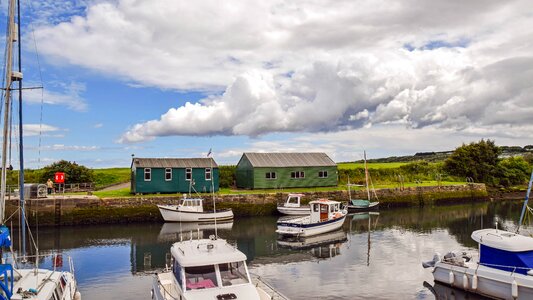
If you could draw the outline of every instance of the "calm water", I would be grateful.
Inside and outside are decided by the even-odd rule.
[[[359,214],[348,216],[342,230],[316,239],[308,239],[301,243],[290,241],[278,241],[275,233],[277,217],[265,217],[236,219],[233,224],[223,224],[218,231],[219,236],[232,242],[247,255],[250,271],[264,278],[280,291],[292,299],[434,299],[432,292],[423,285],[425,281],[433,285],[431,273],[421,267],[421,262],[432,258],[434,252],[444,253],[449,250],[475,249],[476,245],[470,238],[471,231],[481,228],[492,227],[497,219],[500,227],[514,228],[522,202],[502,202],[468,205],[382,210],[377,214]],[[51,249],[58,249],[62,254],[71,256],[74,260],[78,282],[84,300],[100,299],[150,299],[151,273],[162,269],[168,261],[170,245],[179,238],[180,224],[158,224],[114,225],[39,229],[38,234],[40,252],[45,253]],[[195,229],[193,235],[209,236],[215,230],[203,227],[199,232]],[[438,292],[458,292],[437,285]],[[50,266],[52,258],[42,259],[41,264]],[[190,233],[190,229],[183,225],[181,230]]]

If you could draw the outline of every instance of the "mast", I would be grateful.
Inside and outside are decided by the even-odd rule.
[[[365,177],[367,193],[368,200],[369,202],[371,198],[370,195],[369,184],[368,171],[366,157],[366,151],[364,151],[364,161],[365,173]]]
[[[3,121],[2,148],[1,176],[0,195],[0,224],[4,226],[5,212],[5,198],[6,190],[7,168],[7,157],[9,129],[9,123],[11,112],[11,85],[13,81],[21,77],[21,73],[13,74],[12,70],[13,62],[13,44],[17,39],[15,20],[15,6],[16,0],[9,0],[8,34],[6,44],[6,76],[5,81],[6,83],[4,105],[5,103]]]
[[[21,241],[22,239],[21,252],[23,259],[26,253],[26,226],[24,190],[24,175],[23,134],[23,126],[22,103],[22,76],[19,77],[18,84],[19,106],[18,117],[19,115],[19,197],[21,213]],[[21,26],[20,1],[16,1],[17,3],[17,16],[18,26],[19,30],[17,30],[18,34],[18,72],[22,75],[21,35],[20,24]]]
[[[526,209],[527,209],[529,197],[531,190],[533,182],[533,171],[532,169],[531,177],[529,182],[527,191],[521,214],[516,232],[518,233],[521,225],[522,224]]]

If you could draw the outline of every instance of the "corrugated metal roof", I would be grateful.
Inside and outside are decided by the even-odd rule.
[[[218,167],[217,163],[215,162],[213,158],[142,158],[134,157],[133,162],[134,166],[142,168],[146,167],[155,168],[210,168],[210,167],[214,168]]]
[[[247,157],[253,167],[294,167],[299,166],[305,167],[336,166],[336,164],[326,153],[244,153],[243,155]]]

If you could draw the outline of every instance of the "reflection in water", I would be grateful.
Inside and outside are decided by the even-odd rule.
[[[311,240],[299,241],[295,244],[282,244],[275,233],[277,217],[260,217],[237,219],[231,224],[218,224],[218,235],[237,247],[247,255],[249,269],[254,273],[263,277],[283,293],[293,299],[417,298],[422,299],[434,299],[432,292],[423,286],[424,281],[433,283],[432,276],[420,266],[420,262],[432,256],[435,251],[442,253],[450,249],[464,250],[477,247],[470,237],[472,231],[485,227],[492,227],[496,217],[500,226],[511,230],[518,218],[522,202],[478,203],[480,204],[382,210],[378,214],[355,214],[348,217],[343,226],[342,231],[334,232],[322,241]],[[150,273],[159,271],[169,264],[169,250],[173,242],[178,241],[182,230],[182,238],[208,237],[214,233],[214,228],[207,227],[179,229],[179,223],[162,224],[138,224],[51,228],[39,229],[39,239],[40,253],[57,249],[72,257],[76,263],[76,274],[84,299],[106,299],[109,294],[117,295],[118,299],[149,299],[151,280]],[[50,267],[53,259],[49,257],[40,262],[46,267]],[[18,245],[17,233],[13,233],[14,245]]]
[[[347,241],[347,233],[342,230],[336,231],[308,237],[293,237],[279,238],[277,241],[278,246],[294,250],[308,250],[315,258],[331,258],[340,255],[340,248],[343,243]]]
[[[422,283],[427,289],[431,291],[435,298],[436,299],[444,299],[467,300],[483,300],[490,299],[477,294],[470,293],[463,290],[457,289],[437,282],[433,283],[433,285],[427,282]]]

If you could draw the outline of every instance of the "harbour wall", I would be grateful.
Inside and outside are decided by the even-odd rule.
[[[176,204],[182,196],[173,194],[148,197],[144,196],[135,196],[124,198],[100,198],[93,196],[58,196],[41,199],[26,200],[26,218],[29,224],[43,226],[74,225],[104,224],[142,222],[163,222],[156,204]],[[414,206],[435,205],[455,203],[465,203],[488,200],[488,194],[484,184],[464,184],[466,185],[397,188],[376,190],[380,208]],[[287,193],[272,193],[228,195],[216,195],[216,208],[231,208],[236,216],[243,217],[277,214],[276,205],[286,200]],[[340,191],[320,192],[304,193],[301,202],[306,203],[312,200],[323,198],[345,202],[349,197],[347,191]],[[5,224],[18,224],[19,213],[17,200],[6,200],[6,217],[11,217]],[[366,191],[352,191],[352,198],[367,199]],[[205,197],[205,209],[211,209],[213,204],[210,197]]]

